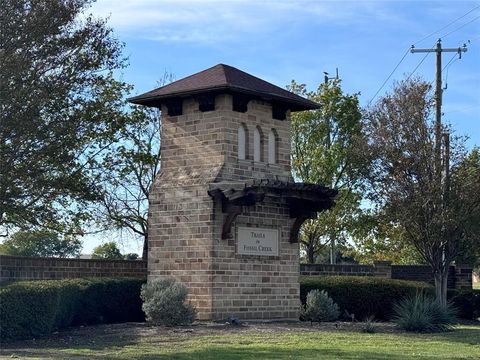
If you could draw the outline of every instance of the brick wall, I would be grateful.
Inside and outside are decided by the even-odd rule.
[[[421,281],[429,283],[433,285],[434,281],[432,270],[429,266],[421,265],[392,265],[392,278],[396,279],[405,280]],[[455,288],[456,282],[456,278],[455,267],[451,266],[449,270],[448,281],[448,288]]]
[[[77,259],[44,258],[24,257],[0,255],[0,281],[19,280],[33,280],[56,279],[74,278],[97,277],[123,277],[146,278],[147,274],[147,265],[145,261],[137,260],[111,260]]]
[[[300,264],[300,274],[304,276],[344,275],[357,276],[371,276],[404,280],[428,282],[433,285],[434,281],[432,271],[429,266],[421,265],[391,265],[391,263],[386,261],[380,261],[370,265],[350,265],[310,264]],[[467,289],[472,289],[472,268],[464,266],[458,265],[456,266],[451,266],[449,270],[448,283],[448,288]]]
[[[472,268],[468,266],[458,265],[454,268],[455,278],[455,288],[460,289],[472,289],[473,285],[473,273]]]
[[[236,218],[235,225],[236,229],[232,239],[222,240],[219,232],[215,235],[214,246],[213,273],[213,319],[223,319],[233,315],[240,318],[269,319],[298,319],[299,283],[299,250],[298,243],[289,243],[289,236],[290,228],[293,220],[289,216],[287,205],[274,198],[266,198],[262,204],[250,208]],[[258,256],[238,255],[236,249],[239,226],[279,229],[279,256]],[[221,213],[220,204],[216,205],[216,214]],[[220,223],[216,227],[217,231],[221,229]],[[217,219],[222,220],[219,215]]]
[[[166,109],[162,108],[162,167],[150,194],[149,219],[149,246],[148,269],[149,278],[174,277],[188,287],[190,300],[197,306],[199,319],[223,319],[229,316],[244,318],[298,318],[299,278],[299,245],[289,243],[289,231],[292,224],[284,199],[266,198],[263,204],[245,210],[237,218],[232,227],[232,239],[221,240],[222,225],[226,215],[222,211],[220,201],[215,201],[208,195],[209,183],[225,181],[240,181],[265,178],[292,181],[290,170],[290,122],[272,119],[271,104],[253,100],[249,102],[247,113],[232,111],[232,97],[224,94],[215,97],[215,111],[200,112],[196,101],[187,98],[183,102],[183,114],[179,116],[168,116]],[[236,229],[240,226],[279,229],[279,257],[248,256],[236,254]],[[259,162],[253,162],[253,131],[259,125],[263,134],[263,159]],[[239,160],[237,155],[238,126],[246,126],[248,147],[246,160]],[[268,146],[268,133],[272,128],[277,135],[277,164],[267,164]]]
[[[322,275],[327,276],[331,275],[358,276],[374,276],[374,267],[371,265],[347,265],[335,264],[337,265],[329,264],[300,264],[300,271],[301,275],[306,276],[318,276]]]

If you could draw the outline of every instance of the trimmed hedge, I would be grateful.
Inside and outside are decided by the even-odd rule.
[[[471,289],[473,290],[448,290],[448,298],[454,308],[457,312],[457,316],[464,319],[475,320],[480,319],[480,290]]]
[[[58,329],[74,325],[87,325],[101,323],[110,323],[132,321],[144,321],[144,315],[141,309],[140,288],[145,281],[140,279],[119,279],[93,278],[91,279],[78,279],[31,281],[23,281],[11,283],[0,287],[0,339],[7,340],[30,338],[48,334]]]
[[[302,277],[300,284],[300,295],[302,303],[304,304],[309,291],[316,289],[325,290],[335,302],[339,305],[341,313],[345,315],[345,311],[355,315],[355,319],[362,320],[373,315],[377,320],[391,320],[393,316],[393,304],[398,301],[406,297],[415,295],[419,291],[434,295],[434,290],[432,286],[422,282],[386,279],[371,277],[347,276],[323,276],[321,277]]]

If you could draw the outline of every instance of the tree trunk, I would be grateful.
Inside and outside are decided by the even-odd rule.
[[[142,260],[147,261],[148,259],[148,236],[149,235],[145,234],[144,239],[143,249],[142,256]]]
[[[313,264],[315,261],[315,253],[313,244],[312,240],[311,242],[310,240],[307,249],[307,251],[308,263]]]
[[[331,238],[330,259],[330,263],[332,264],[336,264],[336,241],[335,237],[332,236]]]
[[[447,304],[447,290],[448,272],[448,268],[447,266],[447,270],[435,272],[434,276],[435,284],[435,293],[436,299],[442,306],[446,306]]]

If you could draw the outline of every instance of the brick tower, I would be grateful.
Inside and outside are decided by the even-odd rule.
[[[299,307],[299,250],[297,238],[300,225],[318,212],[331,207],[336,192],[320,185],[294,183],[290,167],[290,112],[319,108],[317,104],[230,66],[220,64],[208,69],[131,99],[132,103],[161,108],[161,138],[162,156],[161,169],[150,192],[149,211],[148,278],[173,277],[188,287],[190,300],[197,306],[199,320],[220,320],[232,316],[245,319],[297,319]]]

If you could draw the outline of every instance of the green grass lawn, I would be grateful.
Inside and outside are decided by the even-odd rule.
[[[379,328],[380,333],[368,334],[360,332],[359,327],[350,329],[347,325],[341,329],[303,326],[297,327],[286,324],[273,329],[266,325],[226,330],[204,330],[193,327],[192,331],[160,329],[143,325],[133,325],[120,331],[114,326],[106,326],[86,328],[73,332],[61,333],[50,338],[2,345],[1,356],[6,359],[14,356],[25,359],[138,359],[142,360],[165,359],[253,359],[257,360],[268,359],[461,359],[480,359],[480,326],[458,326],[455,331],[438,334],[411,334],[396,332],[391,328],[383,329]]]

